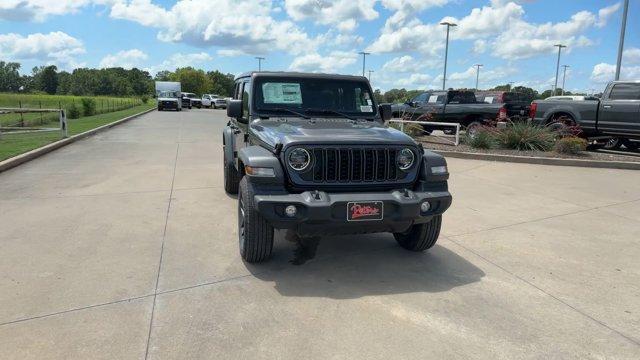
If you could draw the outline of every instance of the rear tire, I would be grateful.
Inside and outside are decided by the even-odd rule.
[[[429,249],[435,245],[438,239],[442,222],[442,216],[437,214],[430,222],[426,223],[413,225],[406,233],[394,233],[394,237],[400,246],[410,251],[420,252]]]
[[[238,233],[240,252],[242,258],[249,263],[256,263],[264,261],[270,257],[273,246],[274,229],[259,213],[254,206],[253,200],[255,195],[252,185],[246,176],[240,182],[239,188],[240,188],[238,199]]]
[[[482,128],[483,124],[478,121],[474,121],[467,125],[465,131],[467,136],[471,138],[473,138],[477,135],[478,131]]]
[[[616,150],[620,148],[623,144],[624,140],[620,138],[613,138],[609,139],[604,143],[603,148],[609,150]]]

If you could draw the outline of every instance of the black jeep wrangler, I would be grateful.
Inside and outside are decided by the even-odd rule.
[[[449,176],[445,159],[441,156],[426,150],[403,132],[385,126],[391,115],[390,105],[377,106],[367,79],[359,76],[269,72],[252,72],[236,78],[234,98],[229,101],[227,111],[230,120],[223,132],[224,160],[224,187],[229,194],[238,194],[238,231],[241,256],[248,262],[261,262],[271,255],[275,228],[293,230],[300,238],[334,234],[358,234],[390,231],[402,247],[416,252],[431,248],[437,241],[441,226],[441,216],[453,201],[446,185]]]

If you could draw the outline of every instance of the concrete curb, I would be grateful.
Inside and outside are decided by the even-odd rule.
[[[155,107],[113,122],[64,139],[55,142],[16,156],[2,161],[0,163],[0,173],[10,169],[39,157],[50,152],[67,145],[118,125],[138,117],[155,110]]]
[[[544,165],[581,167],[619,169],[632,170],[640,170],[640,162],[611,161],[595,160],[570,159],[556,158],[534,157],[508,155],[490,154],[476,153],[460,152],[444,150],[432,150],[446,157],[465,159],[482,160],[508,162]]]

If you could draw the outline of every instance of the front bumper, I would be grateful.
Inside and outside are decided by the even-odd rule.
[[[174,101],[162,101],[158,103],[158,107],[164,109],[177,109],[178,107],[178,103]]]
[[[413,224],[429,222],[434,216],[444,213],[450,206],[452,199],[451,195],[448,191],[432,192],[420,192],[395,190],[387,192],[367,193],[347,193],[305,192],[298,194],[274,195],[255,195],[254,203],[260,214],[274,227],[280,229],[293,229],[300,235],[327,235],[350,234],[384,232],[404,232]],[[347,202],[367,202],[369,201],[383,201],[383,219],[368,221],[347,221]],[[285,213],[285,208],[290,205],[296,205],[297,213],[295,217],[288,217]],[[425,213],[421,213],[421,204],[427,200],[431,206],[430,210]]]
[[[226,108],[227,106],[227,102],[225,101],[223,102],[216,102],[214,103],[216,107]]]

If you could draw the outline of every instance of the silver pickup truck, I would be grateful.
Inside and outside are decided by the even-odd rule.
[[[607,86],[601,99],[596,98],[579,101],[550,99],[546,100],[537,100],[533,102],[530,111],[532,121],[536,124],[546,126],[577,126],[587,138],[611,138],[618,146],[623,144],[630,149],[638,149],[640,143],[629,139],[640,140],[640,81],[614,81]]]

